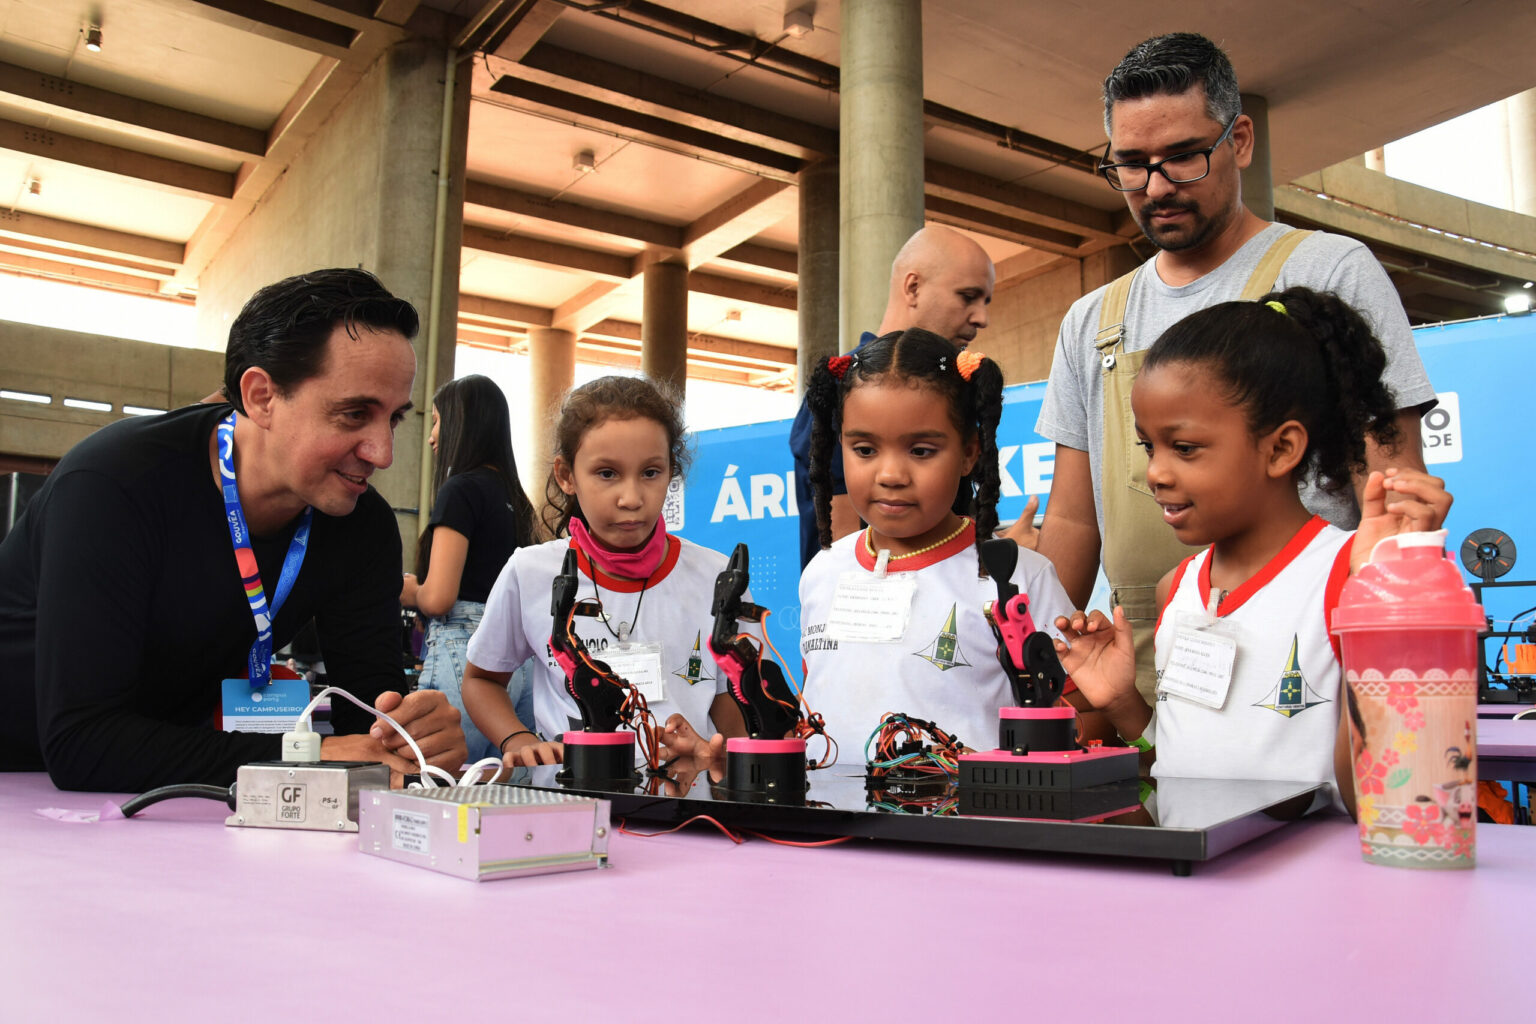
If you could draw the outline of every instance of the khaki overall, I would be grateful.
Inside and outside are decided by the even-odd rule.
[[[1150,704],[1155,700],[1156,682],[1153,655],[1155,626],[1157,617],[1156,588],[1160,578],[1192,552],[1164,522],[1146,480],[1147,457],[1138,444],[1131,407],[1131,389],[1147,350],[1125,351],[1125,317],[1132,281],[1147,267],[1146,263],[1110,284],[1103,300],[1095,346],[1101,357],[1103,410],[1102,493],[1104,531],[1101,558],[1112,592],[1112,603],[1122,606],[1134,631],[1138,690]],[[1270,291],[1289,254],[1312,232],[1295,230],[1280,236],[1263,256],[1244,287],[1241,298],[1252,302]]]

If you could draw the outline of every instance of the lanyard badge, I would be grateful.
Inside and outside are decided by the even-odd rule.
[[[249,682],[252,689],[264,687],[271,683],[272,622],[291,591],[303,562],[313,517],[313,509],[307,506],[301,516],[299,525],[286,553],[273,599],[269,606],[259,572],[237,487],[233,461],[235,413],[231,412],[217,427],[217,447],[221,489],[236,562],[258,633],[249,653]]]

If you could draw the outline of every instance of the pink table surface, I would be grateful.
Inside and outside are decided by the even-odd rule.
[[[1536,720],[1522,720],[1480,719],[1477,728],[1477,748],[1479,757],[1499,758],[1536,759]]]
[[[0,1017],[6,1020],[433,1021],[552,1019],[670,1022],[694,1015],[749,1021],[980,1020],[1431,1020],[1490,1021],[1530,1019],[1518,973],[1489,968],[1527,947],[1536,924],[1536,828],[1481,826],[1475,871],[1419,872],[1365,865],[1348,821],[1313,818],[1282,829],[1176,879],[1162,863],[1009,854],[863,842],[803,850],[752,839],[739,847],[703,826],[656,839],[614,835],[610,869],[479,884],[357,853],[355,835],[224,828],[222,804],[187,799],[156,805],[135,820],[69,825],[36,815],[36,808],[97,809],[103,797],[56,791],[42,775],[0,775]]]

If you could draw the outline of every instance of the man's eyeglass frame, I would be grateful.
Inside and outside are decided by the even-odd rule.
[[[1240,113],[1232,118],[1220,136],[1210,147],[1177,153],[1151,163],[1129,162],[1112,164],[1101,161],[1097,170],[1115,190],[1123,192],[1141,191],[1149,187],[1154,173],[1162,174],[1167,181],[1173,184],[1186,184],[1201,180],[1210,174],[1210,157],[1231,135]],[[1187,158],[1199,154],[1206,158],[1205,170],[1199,175],[1188,178],[1176,178],[1163,167],[1166,163]],[[1121,168],[1138,168],[1147,171],[1147,180],[1137,187],[1122,186],[1117,180]],[[1107,158],[1109,144],[1105,145]]]

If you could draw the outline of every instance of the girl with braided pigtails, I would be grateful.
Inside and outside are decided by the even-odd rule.
[[[1002,409],[1003,377],[997,364],[976,351],[957,352],[950,341],[918,328],[883,336],[851,354],[821,360],[808,383],[807,398],[814,417],[810,466],[822,550],[808,565],[799,583],[806,696],[842,749],[858,750],[888,711],[938,723],[961,743],[980,750],[996,746],[997,708],[1012,703],[1009,683],[994,655],[995,642],[983,614],[983,605],[996,597],[996,583],[986,578],[977,548],[996,528],[999,479],[996,432]],[[1054,634],[1053,621],[1071,607],[1048,560],[1022,549],[1011,581],[1027,596],[1035,623]],[[830,543],[830,455],[840,443],[848,495],[867,528]]]

